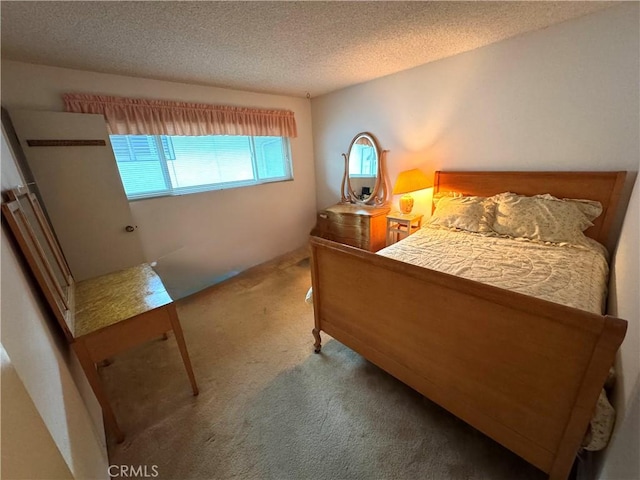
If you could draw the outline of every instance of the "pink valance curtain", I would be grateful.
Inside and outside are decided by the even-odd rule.
[[[269,136],[297,137],[297,130],[293,111],[283,110],[270,110],[156,100],[138,99],[110,96],[83,94],[63,94],[66,112],[101,114],[105,116],[110,134],[141,135],[182,135],[186,136],[225,135]]]

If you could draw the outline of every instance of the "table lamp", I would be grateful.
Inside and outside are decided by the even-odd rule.
[[[399,207],[402,213],[407,214],[411,213],[414,203],[414,198],[408,193],[432,187],[431,182],[427,176],[420,169],[411,169],[400,173],[395,183],[393,190],[394,195],[402,194],[399,203]]]

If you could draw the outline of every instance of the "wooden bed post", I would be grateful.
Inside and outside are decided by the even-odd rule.
[[[611,316],[605,316],[605,322],[584,377],[572,412],[549,473],[549,479],[563,480],[568,477],[585,433],[582,425],[587,424],[592,417],[594,407],[593,402],[588,400],[598,396],[608,372],[608,359],[614,358],[627,330],[627,322]]]
[[[311,267],[312,283],[314,291],[312,291],[313,306],[314,312],[314,323],[315,325],[312,331],[314,338],[314,352],[318,355],[321,351],[321,338],[320,333],[321,329],[320,314],[319,296],[316,291],[319,289],[318,272],[316,261],[316,248],[312,243],[311,248]]]

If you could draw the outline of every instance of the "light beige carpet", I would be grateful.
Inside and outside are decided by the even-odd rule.
[[[100,369],[120,423],[127,436],[119,446],[109,437],[110,464],[126,465],[156,467],[160,479],[490,479],[544,479],[544,474],[323,333],[323,354],[313,354],[313,311],[303,300],[310,283],[309,263],[303,250],[254,269],[178,303],[178,310],[201,394],[193,398],[174,339],[155,341],[117,357],[112,365]]]

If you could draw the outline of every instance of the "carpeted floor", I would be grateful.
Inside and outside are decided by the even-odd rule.
[[[543,479],[546,475],[390,376],[338,342],[323,334],[323,354],[313,354],[313,311],[303,300],[310,284],[309,262],[304,249],[249,271],[178,303],[178,310],[201,394],[193,398],[174,339],[155,341],[120,356],[100,371],[127,439],[119,446],[109,437],[110,464],[146,466],[148,475],[156,471],[159,479],[367,479]]]

